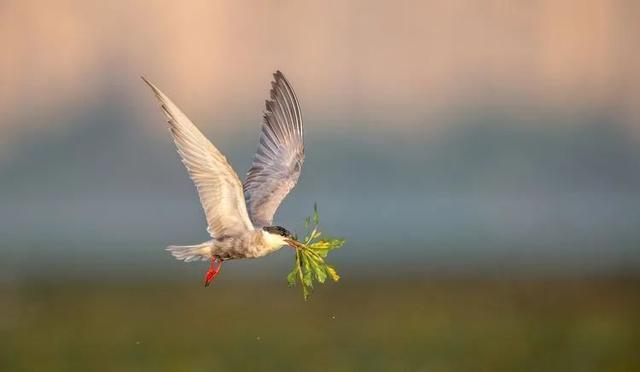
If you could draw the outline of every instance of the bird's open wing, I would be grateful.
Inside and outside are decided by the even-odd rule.
[[[274,80],[271,85],[270,99],[266,101],[266,105],[258,148],[243,186],[249,214],[254,226],[267,226],[272,224],[273,217],[278,207],[289,192],[296,184],[301,171],[304,159],[303,128],[303,122],[299,103],[291,86],[282,73],[278,70],[274,75]]]
[[[209,234],[213,237],[236,235],[248,230],[252,230],[253,226],[248,216],[241,183],[237,175],[225,158],[197,128],[177,106],[155,86],[143,78],[153,91],[167,117],[169,128],[178,151],[186,168],[197,189],[207,220]]]

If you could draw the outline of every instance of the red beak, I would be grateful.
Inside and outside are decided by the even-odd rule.
[[[292,247],[298,249],[302,248],[303,246],[301,243],[293,239],[286,239],[285,241]]]

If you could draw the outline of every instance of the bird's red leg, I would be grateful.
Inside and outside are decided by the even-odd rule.
[[[222,265],[222,261],[219,257],[215,256],[216,257],[212,257],[209,269],[208,270],[205,274],[204,283],[205,287],[208,287],[212,281],[218,274],[220,270]]]

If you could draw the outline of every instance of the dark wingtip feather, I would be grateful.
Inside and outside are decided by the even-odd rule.
[[[155,90],[153,84],[148,81],[144,76],[140,76],[141,79],[150,87]]]
[[[158,89],[148,80],[143,76],[140,76],[141,79],[150,87],[154,94],[158,97],[162,96],[161,95]]]

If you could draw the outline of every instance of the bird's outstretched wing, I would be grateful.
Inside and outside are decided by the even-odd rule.
[[[300,105],[290,84],[281,72],[277,71],[274,75],[274,80],[271,85],[270,99],[266,101],[266,105],[258,148],[243,186],[249,214],[254,226],[268,226],[272,224],[273,217],[278,207],[289,192],[295,186],[300,175],[304,159],[303,123]]]
[[[178,152],[191,178],[195,184],[207,219],[209,234],[214,237],[230,236],[240,234],[248,230],[252,230],[253,226],[248,216],[241,183],[237,175],[224,157],[173,102],[151,83],[143,78],[155,94],[167,118],[170,130]]]

